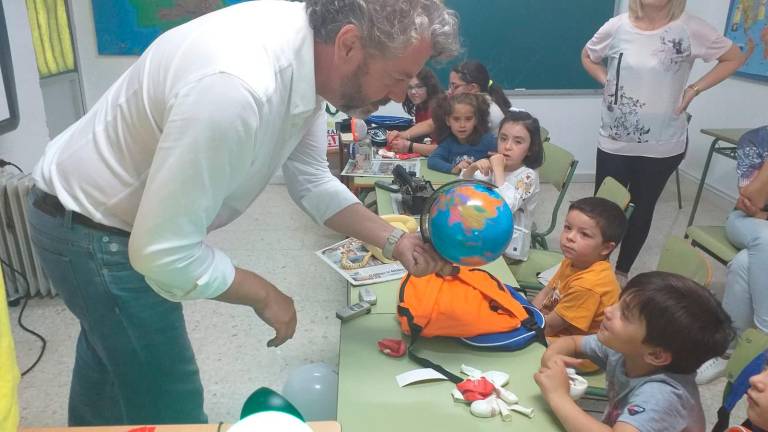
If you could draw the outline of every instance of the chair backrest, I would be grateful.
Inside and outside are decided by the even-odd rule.
[[[627,219],[629,219],[634,211],[635,205],[630,202],[631,198],[630,192],[620,183],[612,177],[608,176],[602,182],[595,196],[607,199],[615,203],[624,210]]]
[[[595,196],[607,199],[615,203],[623,209],[626,209],[630,202],[631,197],[629,192],[623,185],[613,178],[609,176],[604,179],[599,188]]]
[[[552,211],[552,216],[548,227],[543,231],[536,230],[532,235],[532,247],[547,248],[546,237],[553,232],[557,223],[557,218],[559,210],[576,169],[578,162],[570,152],[548,141],[543,142],[544,152],[544,161],[542,166],[538,170],[540,183],[548,183],[553,185],[559,192],[558,196]]]
[[[693,247],[686,241],[678,237],[669,237],[666,242],[660,256],[656,270],[664,271],[681,275],[693,280],[706,287],[711,283],[712,277],[712,270],[709,261],[705,258],[703,254]]]
[[[570,152],[548,141],[543,143],[544,151],[544,160],[542,166],[538,169],[540,182],[552,184],[558,191],[562,191],[570,182],[578,162]]]

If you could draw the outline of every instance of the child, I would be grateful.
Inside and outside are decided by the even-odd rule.
[[[476,161],[488,157],[489,153],[496,149],[496,141],[494,135],[488,130],[488,103],[483,95],[468,93],[463,93],[448,97],[443,95],[436,102],[433,108],[433,118],[436,128],[435,133],[440,143],[437,148],[428,158],[428,168],[445,173],[458,174]]]
[[[473,178],[490,182],[498,186],[497,190],[513,211],[515,227],[513,238],[505,253],[507,257],[516,260],[527,260],[530,243],[530,231],[533,221],[533,214],[536,204],[536,196],[539,191],[538,173],[534,170],[540,167],[543,161],[543,148],[538,120],[529,113],[522,111],[509,111],[501,121],[497,141],[497,153],[488,158],[476,161],[461,173],[461,177],[467,179]]]
[[[747,416],[749,420],[748,425],[749,429],[738,429],[734,428],[734,430],[752,431],[764,430],[768,430],[768,366],[760,373],[749,378],[750,387],[747,391]]]
[[[560,247],[564,257],[557,272],[547,285],[533,300],[533,304],[542,310],[546,319],[545,334],[549,337],[567,335],[585,335],[597,332],[604,317],[604,309],[618,301],[620,290],[618,282],[608,260],[609,256],[620,241],[626,227],[626,216],[620,207],[607,199],[596,197],[587,197],[573,202],[569,208],[560,238]]]
[[[404,111],[410,116],[414,117],[415,124],[426,122],[432,124],[431,105],[435,98],[442,93],[438,80],[430,68],[424,67],[408,84],[406,97],[402,104]],[[390,150],[400,153],[417,153],[424,156],[431,154],[437,146],[436,137],[426,134],[422,137],[403,135],[393,139],[389,143]],[[422,138],[430,138],[426,140]]]
[[[713,295],[702,286],[682,276],[664,272],[648,272],[631,279],[621,294],[620,302],[606,309],[605,318],[596,335],[564,337],[553,342],[542,357],[540,370],[533,376],[547,402],[566,430],[615,431],[704,431],[705,421],[694,377],[696,370],[706,359],[723,354],[733,336],[730,318]],[[565,366],[574,366],[580,362],[571,356],[588,358],[606,369],[608,404],[602,424],[578,407],[569,395],[569,384]]]

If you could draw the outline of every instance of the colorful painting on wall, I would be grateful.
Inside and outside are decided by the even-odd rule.
[[[747,62],[737,71],[738,75],[764,80],[768,80],[768,21],[766,17],[768,13],[768,0],[731,0],[728,16],[726,23],[725,35],[733,41],[745,52],[749,54]]]
[[[204,14],[242,1],[244,0],[92,0],[98,50],[99,55],[140,55],[153,40],[165,31]]]

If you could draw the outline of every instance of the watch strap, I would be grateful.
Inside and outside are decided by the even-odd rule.
[[[393,254],[395,246],[400,239],[405,233],[404,231],[398,228],[394,228],[387,237],[384,245],[382,249],[382,255],[386,258],[390,260],[394,260]]]

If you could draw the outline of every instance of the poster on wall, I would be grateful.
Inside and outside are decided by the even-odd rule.
[[[92,0],[94,21],[97,39],[98,53],[102,55],[140,55],[153,40],[165,31],[212,11],[244,1],[245,0],[167,0],[163,1],[151,0]]]
[[[729,38],[745,52],[749,54],[748,61],[735,73],[746,77],[764,80],[768,80],[768,18],[768,0],[731,0],[726,23],[725,36]]]
[[[15,130],[19,124],[19,114],[18,107],[12,62],[6,19],[4,13],[2,4],[0,1],[0,79],[1,83],[0,88],[0,135]]]

